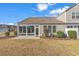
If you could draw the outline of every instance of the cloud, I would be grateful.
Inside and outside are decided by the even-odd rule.
[[[57,4],[55,3],[48,3],[49,6]]]
[[[70,7],[68,6],[64,6],[63,8],[55,9],[52,10],[48,13],[51,14],[59,14],[63,12]]]
[[[54,5],[54,3],[45,3],[47,4],[43,3],[41,4],[37,4],[37,10],[41,12],[42,11],[47,10],[49,6]]]
[[[38,12],[39,11],[43,11],[47,9],[48,8],[48,4],[38,4],[37,7]]]
[[[8,23],[8,25],[14,25],[14,23]]]

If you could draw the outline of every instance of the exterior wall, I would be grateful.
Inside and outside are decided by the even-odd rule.
[[[8,30],[7,26],[5,25],[0,25],[0,32],[7,32]]]
[[[44,34],[43,26],[45,25],[49,26],[47,25],[56,26],[56,31],[63,31],[64,33],[66,26],[67,25],[61,24],[62,25],[50,24],[41,24],[43,25],[39,25],[39,36],[43,36],[41,35]],[[17,29],[18,34],[20,34],[18,30],[19,30],[18,26]],[[20,26],[28,26],[26,25],[17,25]],[[52,29],[52,34],[53,32],[53,27]]]
[[[40,30],[39,28],[40,32],[40,36],[42,36],[43,32],[43,25],[40,25]]]
[[[56,26],[56,31],[63,31],[64,33],[66,26],[67,28],[67,26],[63,24],[61,25],[51,24],[51,26]],[[45,25],[40,25],[40,34],[41,36],[44,32],[43,31],[43,26]],[[53,30],[52,28],[52,32],[53,34]]]
[[[66,22],[66,13],[67,12],[63,13],[56,18],[61,21]]]
[[[66,23],[79,23],[79,19],[72,19],[72,11],[79,11],[79,5],[76,5],[76,6],[72,8],[66,12]]]
[[[64,33],[66,26],[67,25],[62,24],[64,25],[56,25],[56,31],[63,31]]]

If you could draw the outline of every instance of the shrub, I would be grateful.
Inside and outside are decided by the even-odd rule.
[[[73,30],[69,30],[68,33],[69,38],[77,38],[77,32]]]
[[[57,33],[53,33],[53,37],[57,37]]]
[[[5,32],[5,35],[8,36],[10,35],[10,32]]]
[[[64,32],[60,31],[57,32],[57,37],[60,38],[64,38],[65,36]]]

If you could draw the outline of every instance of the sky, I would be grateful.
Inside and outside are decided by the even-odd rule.
[[[56,17],[57,16],[67,9],[73,5],[73,3],[0,3],[0,24],[11,24],[9,25],[16,24],[18,22],[30,17]]]

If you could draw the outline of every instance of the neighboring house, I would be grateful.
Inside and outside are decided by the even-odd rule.
[[[16,26],[14,25],[12,25],[0,24],[0,32],[3,32],[14,31],[16,30]]]
[[[66,10],[61,14],[57,17],[34,17],[26,19],[18,23],[17,32],[18,30],[18,36],[31,36],[38,37],[42,36],[45,32],[46,27],[47,28],[49,33],[53,33],[58,31],[62,31],[68,36],[67,32],[69,31],[67,30],[73,30],[77,31],[77,39],[79,36],[79,5],[77,4],[74,5],[68,9]]]
[[[8,30],[7,25],[3,24],[0,24],[0,32],[7,32]]]

